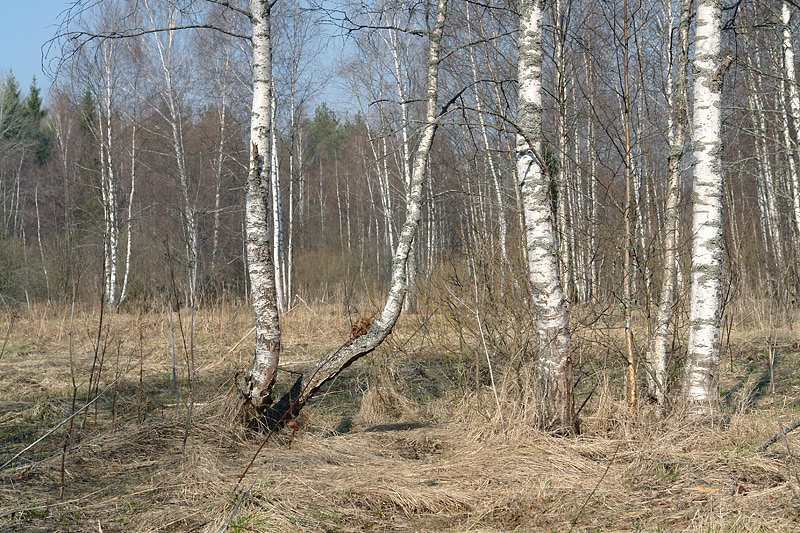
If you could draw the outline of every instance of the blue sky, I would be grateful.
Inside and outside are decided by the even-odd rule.
[[[23,93],[27,93],[34,74],[46,100],[52,81],[42,71],[42,45],[54,36],[63,11],[73,5],[76,0],[0,0],[0,80],[11,71]],[[333,82],[325,87],[320,96],[322,100],[326,100],[335,109],[352,109],[353,103],[345,100],[341,89]],[[328,65],[333,64],[342,52],[340,41],[323,52],[323,64]]]
[[[48,91],[51,81],[42,73],[41,62],[41,46],[54,35],[59,19],[59,14],[73,3],[72,0],[0,0],[2,7],[0,17],[0,72],[4,75],[11,71],[26,94],[34,74],[44,94]]]

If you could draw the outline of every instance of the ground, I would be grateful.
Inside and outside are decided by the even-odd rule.
[[[105,316],[95,351],[100,320],[96,310],[49,307],[18,310],[0,364],[0,465],[0,505],[0,531],[13,531],[325,531],[800,531],[796,438],[794,434],[761,453],[760,444],[799,416],[796,374],[800,334],[789,326],[761,323],[742,312],[724,343],[722,382],[723,419],[701,424],[690,423],[677,412],[664,417],[657,408],[641,402],[637,421],[625,421],[620,358],[611,349],[611,321],[576,336],[580,374],[577,403],[589,398],[581,412],[582,432],[574,437],[555,437],[534,430],[513,394],[512,366],[490,341],[485,353],[449,319],[422,314],[404,318],[385,347],[355,365],[302,412],[293,441],[286,430],[264,444],[264,435],[240,429],[227,410],[234,371],[248,364],[252,317],[247,308],[228,305],[173,317],[178,403],[176,408],[168,308]],[[347,339],[353,318],[335,306],[300,306],[283,316],[284,346],[280,390],[328,349]],[[64,425],[73,409],[70,345],[77,391],[74,410],[86,406],[90,375],[102,396]],[[12,315],[0,318],[0,342],[6,338]],[[495,398],[484,354],[494,359]]]

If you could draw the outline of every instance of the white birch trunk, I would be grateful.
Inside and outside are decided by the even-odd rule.
[[[794,61],[793,38],[790,24],[791,18],[791,9],[788,1],[782,0],[781,5],[783,32],[783,53],[785,81],[789,89],[789,100],[792,117],[796,134],[798,123],[800,119],[800,96],[797,85]],[[792,205],[794,212],[795,228],[798,240],[800,238],[800,179],[798,179],[798,171],[797,152],[787,138],[787,148],[789,155],[792,190]],[[788,126],[785,135],[789,137]],[[781,108],[785,110],[785,106],[781,104]]]
[[[679,220],[679,210],[681,195],[682,159],[686,138],[686,125],[688,120],[687,95],[689,32],[692,0],[681,0],[678,44],[677,83],[673,93],[672,87],[671,60],[667,82],[667,95],[668,105],[671,109],[669,138],[670,148],[668,157],[669,187],[665,210],[665,224],[663,270],[660,294],[652,339],[647,356],[650,369],[647,378],[649,395],[663,406],[666,400],[667,384],[667,348],[668,332],[672,316],[677,268],[677,235]]]
[[[277,303],[279,310],[285,311],[286,298],[283,291],[281,251],[282,231],[282,213],[280,191],[280,181],[276,125],[276,109],[277,105],[273,78],[271,89],[271,99],[270,103],[271,113],[270,144],[271,148],[270,153],[271,160],[270,171],[272,210],[272,225],[273,233],[272,246],[274,277],[276,287]]]
[[[777,220],[777,206],[775,197],[774,184],[775,179],[773,166],[770,160],[767,139],[767,125],[759,88],[753,79],[754,75],[748,78],[750,90],[748,97],[752,111],[755,115],[754,122],[757,126],[754,142],[757,160],[757,188],[766,204],[763,213],[762,223],[768,230],[768,238],[764,244],[765,248],[772,251],[774,264],[767,264],[767,272],[770,283],[774,285],[777,281],[774,276],[776,267],[779,271],[783,262],[780,229]],[[784,128],[788,124],[784,114]],[[759,198],[759,202],[763,199]]]
[[[542,0],[521,0],[519,4],[520,22],[518,75],[519,79],[518,128],[521,134],[517,141],[517,178],[520,185],[525,219],[525,234],[530,281],[533,289],[533,303],[537,318],[539,353],[537,364],[539,386],[544,402],[544,425],[549,426],[554,424],[570,432],[573,425],[572,368],[570,352],[567,307],[559,278],[556,244],[554,234],[548,179],[541,159],[542,121]]]
[[[404,86],[400,58],[400,46],[398,34],[398,30],[392,30],[387,44],[393,57],[396,81],[397,95],[400,103],[401,119],[402,123],[400,128],[402,153],[402,162],[400,166],[406,195],[406,203],[410,202],[412,171],[410,164],[411,160],[409,134],[410,125],[406,91]],[[416,306],[416,278],[417,264],[415,249],[415,241],[412,240],[409,256],[406,262],[407,274],[407,287],[403,310],[413,312]]]
[[[286,261],[285,265],[286,281],[284,285],[284,291],[286,298],[285,306],[289,307],[292,300],[293,247],[294,233],[294,221],[295,203],[294,199],[295,179],[295,144],[296,140],[295,131],[296,126],[295,115],[295,86],[293,81],[290,108],[290,136],[288,182],[288,220]]]
[[[219,240],[220,218],[221,190],[223,171],[225,160],[225,154],[224,150],[225,146],[227,109],[227,83],[221,83],[219,89],[220,93],[219,122],[219,131],[220,137],[218,145],[218,151],[215,172],[215,202],[213,226],[211,268],[212,272],[216,275],[217,260]],[[226,59],[225,66],[227,69],[228,63],[228,56],[226,53]],[[222,76],[224,79],[224,70]]]
[[[722,227],[721,108],[721,94],[725,66],[720,60],[721,44],[721,3],[717,0],[697,0],[694,73],[693,143],[696,161],[694,176],[691,287],[688,349],[684,379],[684,395],[696,415],[715,414],[719,406],[719,385],[721,290],[723,247]]]
[[[256,419],[271,402],[271,391],[274,384],[281,345],[281,339],[269,228],[269,188],[271,151],[270,144],[271,120],[272,57],[271,30],[271,3],[267,0],[250,0],[252,27],[253,61],[253,96],[250,133],[252,145],[246,195],[246,212],[245,216],[248,270],[252,303],[256,322],[256,334],[253,363],[239,387],[244,399],[245,409],[252,408],[255,412],[251,415]]]
[[[38,194],[39,183],[37,183],[35,190],[35,208],[37,224],[37,237],[39,250],[42,263],[42,267],[46,283],[47,294],[48,302],[50,302],[52,298],[48,271],[44,253],[41,235],[41,222],[39,209]]]
[[[131,187],[128,200],[127,219],[126,227],[127,229],[127,243],[125,265],[125,271],[119,298],[119,304],[122,304],[126,296],[130,270],[130,264],[132,252],[132,226],[133,222],[132,217],[132,210],[135,192],[136,180],[136,132],[137,126],[136,117],[134,116],[132,121],[131,142],[131,159],[130,163],[131,183]]]
[[[98,125],[100,144],[103,208],[105,216],[105,280],[106,284],[105,291],[106,303],[112,311],[116,310],[117,304],[118,242],[116,184],[112,151],[113,142],[112,113],[112,106],[114,83],[113,79],[114,43],[109,40],[104,43],[103,55],[104,79],[104,93],[101,98],[98,94],[98,107],[100,111],[98,118]]]

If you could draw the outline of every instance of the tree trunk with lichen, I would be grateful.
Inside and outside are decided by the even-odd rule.
[[[691,288],[688,348],[683,386],[684,394],[693,414],[700,416],[717,414],[719,407],[720,327],[723,244],[722,225],[721,108],[721,94],[725,70],[730,62],[730,57],[724,62],[720,61],[721,22],[721,2],[717,0],[699,0],[697,4],[694,67],[693,143],[696,162],[694,171]]]
[[[520,25],[518,70],[519,92],[517,124],[520,134],[517,141],[517,177],[521,190],[525,222],[525,234],[529,275],[533,293],[533,304],[537,319],[539,350],[537,365],[538,392],[542,400],[542,426],[554,429],[571,432],[574,426],[572,384],[572,368],[568,324],[567,307],[559,277],[558,264],[548,177],[542,159],[542,0],[522,0],[519,4]]]
[[[271,152],[270,146],[272,71],[272,59],[270,25],[270,15],[271,3],[265,0],[250,0],[253,50],[253,96],[251,120],[251,149],[250,166],[246,189],[246,232],[248,271],[251,288],[251,298],[255,317],[256,333],[253,362],[250,368],[237,384],[242,398],[241,414],[248,423],[259,418],[272,401],[271,393],[275,380],[281,345],[281,336],[278,314],[276,288],[271,254],[269,218],[269,199]]]

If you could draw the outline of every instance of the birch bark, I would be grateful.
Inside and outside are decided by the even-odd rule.
[[[132,241],[133,205],[136,183],[136,170],[137,150],[136,141],[137,119],[134,113],[131,123],[131,150],[130,165],[131,185],[128,202],[126,228],[127,234],[127,241],[125,265],[125,272],[119,299],[119,304],[122,304],[126,296],[130,271],[132,248]]]
[[[665,225],[663,271],[661,289],[653,335],[647,358],[652,374],[648,373],[647,379],[649,395],[661,405],[665,404],[667,385],[667,339],[674,299],[677,264],[677,235],[679,220],[679,206],[681,195],[682,159],[686,138],[687,110],[686,91],[688,72],[689,29],[690,23],[692,0],[681,0],[678,44],[677,78],[674,93],[672,87],[671,64],[667,84],[668,103],[672,111],[669,136],[670,148],[668,157],[669,187],[665,211]]]
[[[784,0],[781,2],[783,33],[783,52],[785,81],[789,89],[789,102],[796,133],[798,122],[800,118],[800,97],[798,90],[795,72],[793,42],[793,38],[790,25],[791,15],[789,3]],[[786,132],[791,175],[791,181],[793,189],[792,200],[792,205],[794,212],[795,228],[797,232],[798,239],[800,239],[800,179],[798,179],[798,165],[796,152],[788,139],[788,124]]]
[[[274,384],[281,345],[281,335],[278,316],[277,297],[271,254],[269,219],[269,199],[271,150],[270,143],[271,121],[272,60],[271,39],[271,3],[267,0],[250,0],[250,14],[252,25],[253,65],[253,95],[250,132],[251,139],[250,168],[247,181],[245,218],[247,259],[252,303],[255,317],[256,333],[253,362],[239,387],[243,397],[245,414],[257,418],[271,402],[271,391]]]
[[[408,201],[406,207],[406,218],[399,233],[392,261],[389,289],[383,308],[369,326],[368,331],[354,335],[348,342],[331,352],[314,366],[307,375],[300,378],[292,389],[276,406],[271,421],[276,422],[290,410],[296,414],[321,387],[335,378],[353,362],[376,349],[391,332],[401,313],[408,286],[407,265],[413,241],[421,219],[422,193],[427,161],[435,134],[440,123],[440,111],[438,107],[440,52],[440,46],[446,18],[448,0],[438,0],[437,5],[435,23],[430,31],[427,64],[427,81],[425,122],[420,133],[420,140],[414,155]]]
[[[523,204],[528,267],[533,293],[533,304],[537,317],[539,352],[537,364],[537,378],[543,400],[543,421],[546,426],[557,426],[570,432],[573,425],[572,369],[567,308],[559,277],[556,242],[555,243],[548,179],[541,159],[542,119],[542,0],[521,0],[518,7],[520,20],[518,71],[519,87],[517,157],[516,169]]]
[[[271,159],[270,172],[272,209],[273,251],[272,257],[278,309],[286,311],[286,296],[283,290],[282,269],[283,265],[282,256],[282,237],[283,233],[282,220],[282,203],[280,187],[280,179],[276,125],[277,104],[275,90],[274,79],[272,79],[270,105],[271,109],[270,130],[271,149],[270,154]]]
[[[119,240],[117,218],[116,178],[114,170],[113,145],[113,129],[112,112],[115,84],[113,63],[114,59],[114,41],[106,41],[103,45],[102,53],[103,67],[103,95],[97,94],[98,119],[97,136],[100,145],[101,187],[105,224],[104,250],[105,272],[105,296],[107,304],[112,311],[116,310],[117,302],[118,250]]]
[[[694,64],[693,140],[696,163],[694,173],[691,290],[688,350],[683,387],[685,397],[695,415],[713,415],[719,410],[718,375],[720,355],[720,333],[722,260],[723,254],[722,222],[721,113],[721,92],[725,65],[720,61],[721,42],[721,2],[717,0],[698,0]]]

